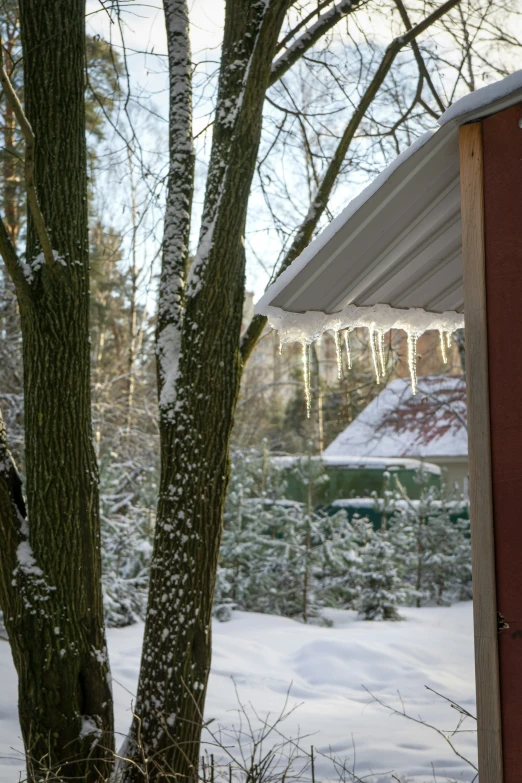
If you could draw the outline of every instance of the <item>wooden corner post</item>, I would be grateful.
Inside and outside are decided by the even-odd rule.
[[[460,129],[460,157],[463,267],[466,330],[466,364],[468,403],[470,484],[476,678],[478,721],[480,783],[520,783],[522,779],[522,135],[522,104],[515,105]]]
[[[475,661],[478,732],[478,750],[480,783],[503,783],[502,742],[498,650],[495,553],[491,457],[487,315],[486,304],[486,268],[484,214],[484,188],[482,123],[478,122],[459,128],[464,302],[466,326],[466,368],[468,420],[470,506],[472,557]]]

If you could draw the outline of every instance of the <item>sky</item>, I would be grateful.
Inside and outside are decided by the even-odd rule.
[[[122,40],[124,39],[132,91],[137,95],[146,93],[152,96],[153,108],[164,120],[158,124],[161,137],[160,146],[165,146],[163,165],[166,165],[166,119],[168,111],[166,40],[162,0],[120,0],[121,27],[103,6],[110,6],[109,0],[87,0],[87,32],[111,42],[117,51],[123,52]],[[191,0],[190,11],[192,55],[195,64],[208,71],[213,69],[212,62],[217,60],[221,43],[224,23],[224,0]],[[280,251],[280,243],[275,234],[266,228],[266,221],[258,226],[254,218],[249,221],[255,253],[248,253],[249,239],[247,235],[247,290],[253,291],[256,299],[262,295],[271,269]],[[201,162],[196,171],[196,186],[192,232],[192,247],[196,246],[199,230],[199,217],[201,212],[205,169]],[[124,184],[121,199],[116,198],[104,208],[112,214],[112,222],[118,224],[120,214],[128,215],[129,206],[119,202],[126,200],[128,187]],[[207,126],[210,104],[203,101],[194,107],[194,133],[199,134]],[[250,201],[250,214],[261,214],[265,208],[261,193],[253,191]],[[144,240],[143,250],[149,259],[158,251],[150,240]],[[157,139],[150,139],[151,145],[159,145]],[[310,0],[310,6],[315,8],[315,0]],[[348,195],[355,196],[358,188]],[[146,296],[150,299],[152,287]],[[210,133],[205,136],[210,142]],[[158,159],[157,168],[162,168]]]
[[[152,0],[148,3],[137,0],[122,1],[121,28],[124,36],[128,57],[129,70],[134,87],[142,86],[154,92],[154,102],[166,116],[168,101],[165,60],[167,50],[164,17],[162,3],[157,0]],[[195,63],[201,63],[214,58],[221,44],[224,20],[224,0],[192,0],[190,11],[192,56]],[[109,14],[103,9],[102,0],[87,0],[87,33],[100,35],[106,40],[111,41],[118,51],[122,51],[122,36],[117,24],[110,21]],[[198,117],[196,113],[195,134],[201,129],[198,125]]]

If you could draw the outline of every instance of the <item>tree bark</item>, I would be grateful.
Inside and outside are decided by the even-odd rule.
[[[33,213],[29,210],[26,264],[15,263],[9,253],[3,253],[7,268],[14,273],[20,306],[23,346],[28,517],[23,514],[20,503],[21,490],[7,453],[6,437],[3,433],[3,464],[11,466],[0,482],[1,524],[10,546],[2,548],[0,597],[19,680],[19,713],[30,781],[40,780],[45,769],[60,770],[61,778],[100,781],[109,777],[113,739],[112,702],[102,606],[98,503],[98,472],[92,441],[90,395],[88,238],[84,92],[85,0],[19,0],[24,64],[25,113],[34,134],[35,188],[43,220],[52,244],[52,261],[44,260]],[[4,228],[1,245],[4,252],[7,246]]]

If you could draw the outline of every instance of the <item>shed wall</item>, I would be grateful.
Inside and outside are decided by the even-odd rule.
[[[522,128],[518,126],[522,118],[522,103],[483,120],[485,250],[492,475],[497,593],[497,608],[510,627],[499,632],[499,658],[504,774],[504,783],[520,783],[522,776],[522,432]]]

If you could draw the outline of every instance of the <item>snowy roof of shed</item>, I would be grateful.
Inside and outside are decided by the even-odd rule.
[[[310,341],[327,329],[363,326],[379,329],[400,328],[419,333],[431,328],[455,329],[463,325],[463,304],[458,127],[498,112],[522,100],[522,70],[465,96],[450,107],[438,121],[438,128],[425,134],[399,156],[334,219],[270,287],[256,305],[256,312],[267,315],[272,326],[279,330],[283,342],[293,340]]]
[[[391,471],[401,469],[414,471],[419,469],[423,464],[428,473],[440,474],[440,467],[430,463],[421,463],[419,459],[399,457],[395,454],[391,457],[355,455],[351,454],[329,455],[325,454],[311,457],[312,461],[320,461],[327,467],[334,467],[356,470],[368,470]],[[308,458],[301,455],[290,455],[286,456],[272,456],[271,460],[274,466],[279,469],[292,468]]]
[[[467,435],[466,393],[463,376],[442,376],[419,377],[417,394],[413,395],[409,380],[404,378],[392,381],[324,451],[324,458],[341,458],[347,455],[357,455],[361,457],[401,457],[429,459],[448,457],[466,457],[468,452]]]

